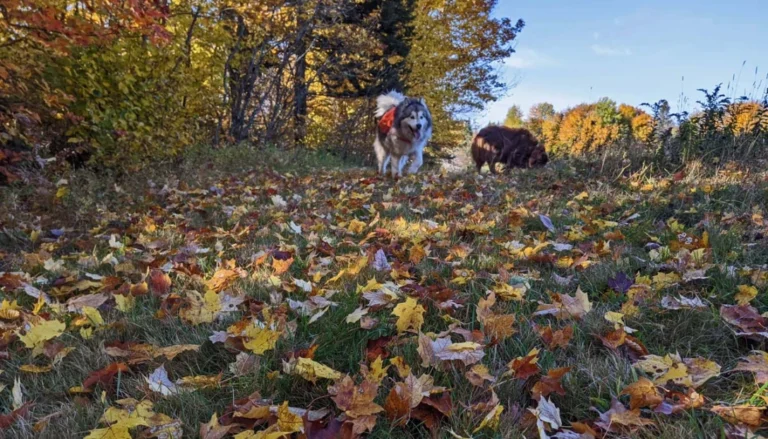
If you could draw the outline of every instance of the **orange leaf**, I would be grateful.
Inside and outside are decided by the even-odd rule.
[[[172,282],[169,275],[158,269],[152,269],[149,279],[149,284],[151,288],[154,295],[159,296],[166,294],[170,291]]]
[[[532,395],[535,400],[538,400],[542,397],[546,397],[553,392],[563,396],[566,394],[565,389],[562,387],[561,378],[572,369],[569,367],[563,367],[565,368],[560,368],[549,370],[546,376],[544,376],[532,387]]]
[[[648,407],[653,408],[662,403],[662,398],[653,382],[642,376],[638,381],[625,387],[621,393],[621,395],[630,395],[630,408],[631,410]]]
[[[111,363],[106,367],[90,374],[83,383],[82,387],[86,389],[92,389],[96,384],[100,384],[105,388],[111,388],[111,385],[114,378],[118,373],[131,371],[125,363]]]

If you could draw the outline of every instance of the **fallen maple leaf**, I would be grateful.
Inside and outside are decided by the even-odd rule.
[[[294,258],[292,257],[285,259],[278,259],[273,257],[272,263],[273,273],[275,276],[279,276],[287,272],[294,261]]]
[[[763,413],[766,409],[766,407],[758,407],[745,404],[746,405],[730,406],[717,405],[709,409],[718,415],[728,422],[735,424],[745,424],[754,427],[759,427],[762,423],[762,417]]]
[[[546,428],[547,423],[550,428],[556,430],[562,427],[562,422],[559,409],[552,402],[546,398],[542,398],[538,400],[538,407],[534,409],[529,408],[529,410],[536,418],[536,423],[540,438],[548,438]]]
[[[739,285],[737,288],[737,292],[734,298],[739,305],[747,305],[757,296],[758,292],[757,288],[753,286],[747,285]]]
[[[341,380],[328,388],[328,392],[332,395],[332,399],[340,409],[344,411],[346,415],[352,418],[364,417],[378,413],[384,410],[381,406],[373,402],[377,395],[379,386],[368,381],[364,381],[357,387],[351,377],[347,375]]]
[[[445,361],[451,361],[456,360],[460,361],[466,366],[479,362],[484,356],[483,346],[478,343],[472,342],[463,342],[461,343],[451,343],[445,346],[444,349],[435,351],[435,356],[439,359]]]
[[[483,387],[485,381],[492,383],[496,382],[496,378],[492,375],[491,375],[486,365],[480,364],[475,364],[470,370],[465,373],[465,377],[475,386],[479,387]]]
[[[508,363],[508,370],[504,375],[513,377],[516,379],[524,380],[540,372],[540,369],[538,365],[538,359],[539,350],[535,347],[525,357],[518,357]]]
[[[655,385],[649,380],[647,378],[641,377],[638,381],[625,387],[622,391],[621,395],[630,395],[630,410],[649,407],[650,408],[654,408],[660,404],[663,400]]]
[[[755,381],[759,386],[767,382],[768,382],[768,353],[761,351],[753,351],[752,354],[744,358],[744,361],[740,361],[733,371],[745,371],[754,373]]]
[[[383,380],[387,375],[387,371],[390,366],[384,367],[382,357],[378,356],[370,365],[370,369],[367,365],[361,365],[361,369],[360,372],[364,379],[376,384],[380,385]]]
[[[390,363],[395,366],[398,374],[401,378],[404,378],[411,374],[411,369],[409,365],[405,361],[402,357],[398,356],[390,359]]]
[[[588,296],[578,288],[574,296],[563,294],[554,294],[555,303],[551,304],[545,304],[541,302],[537,310],[533,315],[554,315],[559,319],[573,318],[578,319],[582,318],[592,309],[592,305],[589,301]]]
[[[392,314],[398,317],[396,325],[399,334],[409,329],[419,331],[424,322],[424,314],[426,310],[412,297],[408,297],[405,302],[398,304],[394,309]]]
[[[595,425],[601,428],[607,432],[631,432],[643,427],[648,426],[655,425],[654,421],[650,419],[642,418],[641,413],[639,409],[631,410],[627,410],[618,400],[614,398],[611,403],[610,409],[603,413],[599,412],[599,420],[595,421]]]
[[[240,275],[237,271],[230,269],[219,268],[210,279],[205,282],[206,287],[213,292],[218,293],[229,287]]]
[[[547,397],[552,393],[556,393],[564,397],[566,393],[561,383],[562,377],[571,370],[571,367],[564,367],[549,370],[547,374],[542,377],[533,387],[531,391],[533,399],[539,401],[543,397]]]
[[[698,297],[691,298],[683,297],[675,298],[671,296],[664,296],[661,301],[661,306],[666,309],[677,310],[685,308],[690,309],[706,309],[707,305]]]
[[[470,365],[479,362],[485,355],[481,344],[474,342],[453,343],[450,338],[439,338],[433,341],[427,336],[420,333],[419,335],[417,351],[422,359],[422,366],[425,367],[440,365],[440,361],[451,361],[456,360],[460,361],[465,365]]]
[[[378,249],[374,256],[373,266],[374,270],[381,272],[382,271],[390,271],[391,267],[387,260],[387,257],[382,249]]]
[[[30,364],[26,364],[19,366],[19,371],[27,373],[33,373],[37,374],[49,372],[53,370],[53,365],[48,365],[42,366]]]
[[[206,375],[186,376],[176,380],[175,384],[180,388],[185,390],[204,389],[209,389],[218,388],[221,383],[222,374],[220,373],[216,375]]]
[[[153,269],[150,274],[149,279],[149,285],[152,291],[155,296],[161,296],[170,292],[171,288],[172,282],[168,274],[158,269]]]
[[[410,416],[412,407],[411,402],[412,396],[406,384],[401,382],[399,382],[391,389],[385,401],[384,410],[386,412],[387,418],[394,422],[396,426],[401,426],[406,424]]]
[[[152,402],[144,400],[140,402],[134,399],[129,398],[118,400],[117,404],[121,407],[109,407],[102,416],[100,421],[109,427],[91,430],[86,439],[125,438],[131,438],[130,430],[140,427],[148,427],[142,432],[149,437],[159,437],[176,438],[182,436],[181,423],[161,413],[154,412]]]
[[[79,312],[84,307],[98,308],[108,300],[109,296],[103,293],[99,293],[95,294],[91,294],[72,297],[66,303],[67,311],[72,312]]]
[[[154,370],[149,376],[145,378],[150,390],[159,393],[164,396],[169,396],[177,394],[181,391],[169,378],[164,365],[162,365]]]
[[[368,311],[368,308],[364,308],[361,306],[351,313],[345,318],[345,322],[348,323],[355,323],[359,321],[363,316],[367,315]]]
[[[481,422],[478,427],[473,430],[473,434],[475,434],[482,430],[487,428],[493,431],[498,430],[500,423],[500,417],[504,410],[504,405],[499,404],[494,406],[492,410],[488,412]]]
[[[45,341],[56,338],[62,334],[66,328],[65,324],[56,320],[49,320],[32,326],[24,335],[19,335],[19,338],[24,344],[26,348],[33,349],[33,357],[41,353]]]
[[[543,328],[536,328],[539,334],[544,342],[551,351],[557,348],[563,348],[567,347],[573,335],[573,326],[568,326],[560,330],[553,331],[551,325]]]
[[[689,387],[685,393],[684,393],[663,389],[665,393],[664,399],[654,410],[654,412],[670,415],[696,408],[704,406],[705,402],[705,398]]]
[[[623,272],[619,272],[615,277],[608,279],[607,283],[610,288],[619,293],[623,294],[628,292],[630,288],[634,283],[634,280],[630,278],[625,274]]]
[[[200,424],[200,435],[201,439],[221,439],[229,433],[229,431],[236,425],[228,425],[224,426],[220,425],[217,414],[213,413],[208,423]]]
[[[112,363],[104,368],[90,374],[83,383],[82,387],[85,389],[92,389],[97,384],[101,384],[106,389],[111,389],[111,384],[115,376],[119,373],[126,373],[130,371],[130,368],[124,363]]]
[[[720,315],[727,323],[739,329],[735,335],[745,336],[759,341],[768,338],[768,319],[757,312],[757,310],[751,306],[747,305],[723,305],[720,309]]]
[[[10,428],[17,420],[25,418],[29,415],[29,411],[33,406],[33,402],[26,402],[20,406],[9,413],[0,415],[0,429]]]
[[[260,355],[269,350],[274,349],[282,333],[265,328],[261,328],[257,326],[250,326],[245,332],[246,341],[243,344],[244,347],[254,353]]]
[[[321,378],[326,379],[336,380],[341,378],[341,373],[329,367],[310,359],[302,357],[298,357],[294,372],[303,378],[313,383],[316,383],[317,379]]]
[[[695,389],[699,387],[710,378],[718,376],[721,368],[715,362],[701,358],[688,358],[682,359],[678,354],[668,354],[664,357],[660,357],[655,355],[647,355],[633,365],[654,377],[654,382],[659,385],[664,385],[669,381],[679,384],[689,386]]]
[[[236,357],[234,362],[229,364],[229,371],[236,376],[241,376],[256,372],[259,369],[260,361],[259,357],[241,351]]]

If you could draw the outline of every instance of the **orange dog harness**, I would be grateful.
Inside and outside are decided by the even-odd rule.
[[[394,124],[395,117],[396,107],[393,107],[385,113],[379,121],[378,126],[379,132],[383,135],[388,134]],[[412,143],[411,139],[404,138],[398,135],[397,134],[397,138],[401,141],[407,143]]]
[[[378,123],[378,128],[381,134],[387,134],[393,126],[395,117],[395,113],[396,107],[393,107],[384,114]]]

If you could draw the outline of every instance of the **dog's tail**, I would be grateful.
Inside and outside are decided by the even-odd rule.
[[[405,100],[405,96],[397,91],[390,91],[388,94],[380,95],[377,99],[377,108],[375,113],[376,117],[382,117],[388,111],[392,108],[395,107]]]

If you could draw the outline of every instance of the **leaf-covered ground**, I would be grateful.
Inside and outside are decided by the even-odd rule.
[[[76,190],[64,183],[23,213],[5,212],[0,253],[0,426],[4,437],[159,437],[250,438],[423,437],[486,438],[717,437],[742,438],[764,426],[768,383],[767,312],[766,176],[733,166],[710,171],[694,169],[663,177],[634,175],[603,179],[571,164],[557,162],[542,171],[516,171],[511,177],[427,172],[395,182],[364,170],[238,173],[202,188],[174,182],[127,191],[117,186],[91,196],[88,214],[74,218],[66,212]]]

